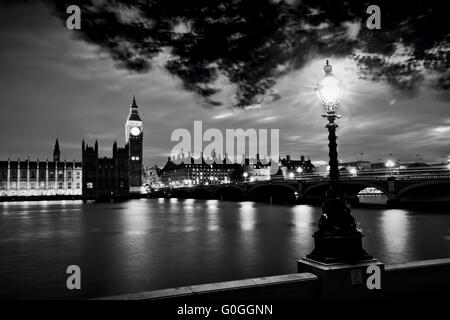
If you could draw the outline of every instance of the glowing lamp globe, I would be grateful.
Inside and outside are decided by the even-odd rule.
[[[332,73],[332,67],[327,60],[326,64],[324,68],[325,74],[324,78],[320,81],[316,90],[318,96],[322,103],[326,106],[332,106],[336,105],[340,102],[343,92],[343,87],[342,82],[337,79]]]
[[[387,160],[385,164],[385,166],[389,168],[393,168],[395,166],[395,162],[392,160]]]

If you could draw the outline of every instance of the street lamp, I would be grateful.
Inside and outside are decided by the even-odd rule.
[[[245,173],[244,171],[243,176],[245,180],[246,183],[247,181],[248,174],[246,171]]]
[[[388,173],[389,171],[392,177],[393,175],[393,169],[395,166],[395,162],[392,160],[390,159],[386,161],[385,165],[388,169]]]
[[[336,129],[339,126],[334,122],[341,117],[336,112],[343,93],[343,84],[332,73],[332,67],[327,60],[324,67],[325,75],[323,79],[319,82],[316,92],[324,107],[324,114],[321,115],[329,121],[326,127],[328,129],[329,151],[329,175],[330,179],[329,188],[326,194],[325,200],[322,205],[322,214],[319,221],[319,230],[315,232],[313,236],[315,240],[315,248],[306,258],[324,263],[355,262],[372,258],[365,251],[362,247],[362,239],[363,235],[357,230],[355,220],[350,214],[351,208],[344,196],[339,179],[337,144]]]
[[[296,170],[299,176],[299,178],[301,178],[301,174],[303,171],[304,170],[300,167],[298,167],[297,170]]]

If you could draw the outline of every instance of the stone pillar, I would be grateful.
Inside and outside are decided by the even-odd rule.
[[[46,165],[46,169],[45,178],[46,180],[45,185],[45,189],[47,189],[48,191],[49,185],[49,180],[48,182],[49,174],[48,160],[47,158]]]
[[[67,188],[67,171],[66,160],[64,160],[63,178],[63,190],[64,194],[66,194]]]
[[[54,186],[55,194],[57,194],[58,186],[58,163],[59,162],[55,161],[55,166],[54,171],[55,169],[54,176]]]
[[[30,182],[30,173],[29,162],[29,158],[27,161],[27,179],[26,188],[27,190],[31,189]]]
[[[15,189],[20,190],[20,159],[18,159],[17,164],[17,182],[16,180],[17,188]]]
[[[39,166],[39,158],[37,159],[36,172],[36,188],[39,195],[42,195],[42,191],[40,185]]]
[[[10,189],[10,159],[8,159],[7,174],[7,186],[6,188],[8,192]]]
[[[307,258],[303,258],[297,261],[297,268],[299,273],[309,272],[314,274],[319,278],[321,285],[322,300],[356,300],[381,299],[384,286],[384,264],[376,259],[361,261],[355,264],[343,263],[339,263],[327,264],[319,262]]]
[[[395,177],[389,177],[387,183],[387,190],[388,192],[387,197],[388,195],[387,207],[394,207],[398,204],[397,191],[397,186],[396,182]]]

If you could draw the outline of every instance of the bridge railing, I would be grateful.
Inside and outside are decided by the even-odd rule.
[[[440,165],[435,166],[400,168],[386,169],[388,168],[370,169],[363,169],[352,173],[346,170],[342,170],[340,173],[340,179],[344,181],[380,180],[386,180],[389,178],[393,178],[396,180],[433,180],[450,179],[450,171],[446,166]],[[312,173],[301,173],[292,178],[287,178],[283,176],[272,176],[270,180],[260,181],[236,182],[217,184],[218,185],[249,184],[247,185],[264,184],[269,184],[275,182],[292,182],[296,181],[315,182],[329,181],[328,172],[314,172]],[[203,185],[196,185],[188,186],[181,185],[179,186],[170,188],[183,188],[198,187]],[[169,189],[168,186],[159,189]]]

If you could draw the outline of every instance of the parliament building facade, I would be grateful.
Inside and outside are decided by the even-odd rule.
[[[139,193],[142,185],[143,143],[143,123],[139,115],[136,101],[134,96],[125,125],[125,145],[122,149],[117,147],[117,142],[114,142],[112,149],[112,157],[99,157],[97,140],[92,147],[82,141],[82,162],[61,160],[61,155],[58,138],[56,141],[53,153],[53,161],[42,161],[19,160],[13,161],[9,159],[5,161],[0,161],[0,199],[5,198],[68,196],[73,196],[86,199],[113,198],[127,197],[135,193]]]
[[[98,157],[98,143],[96,140],[94,146],[88,146],[83,139],[82,146],[83,187],[82,190],[83,197],[88,199],[117,198],[125,198],[132,194],[136,194],[140,192],[142,185],[143,142],[143,123],[138,112],[138,107],[134,96],[125,125],[125,145],[122,149],[117,147],[117,142],[114,142],[112,149],[112,157]]]
[[[82,166],[81,162],[61,160],[59,141],[56,139],[53,155],[53,161],[46,160],[41,162],[38,158],[36,161],[24,160],[19,159],[15,161],[10,160],[4,161],[0,161],[0,197],[16,197],[39,196],[82,196]]]

